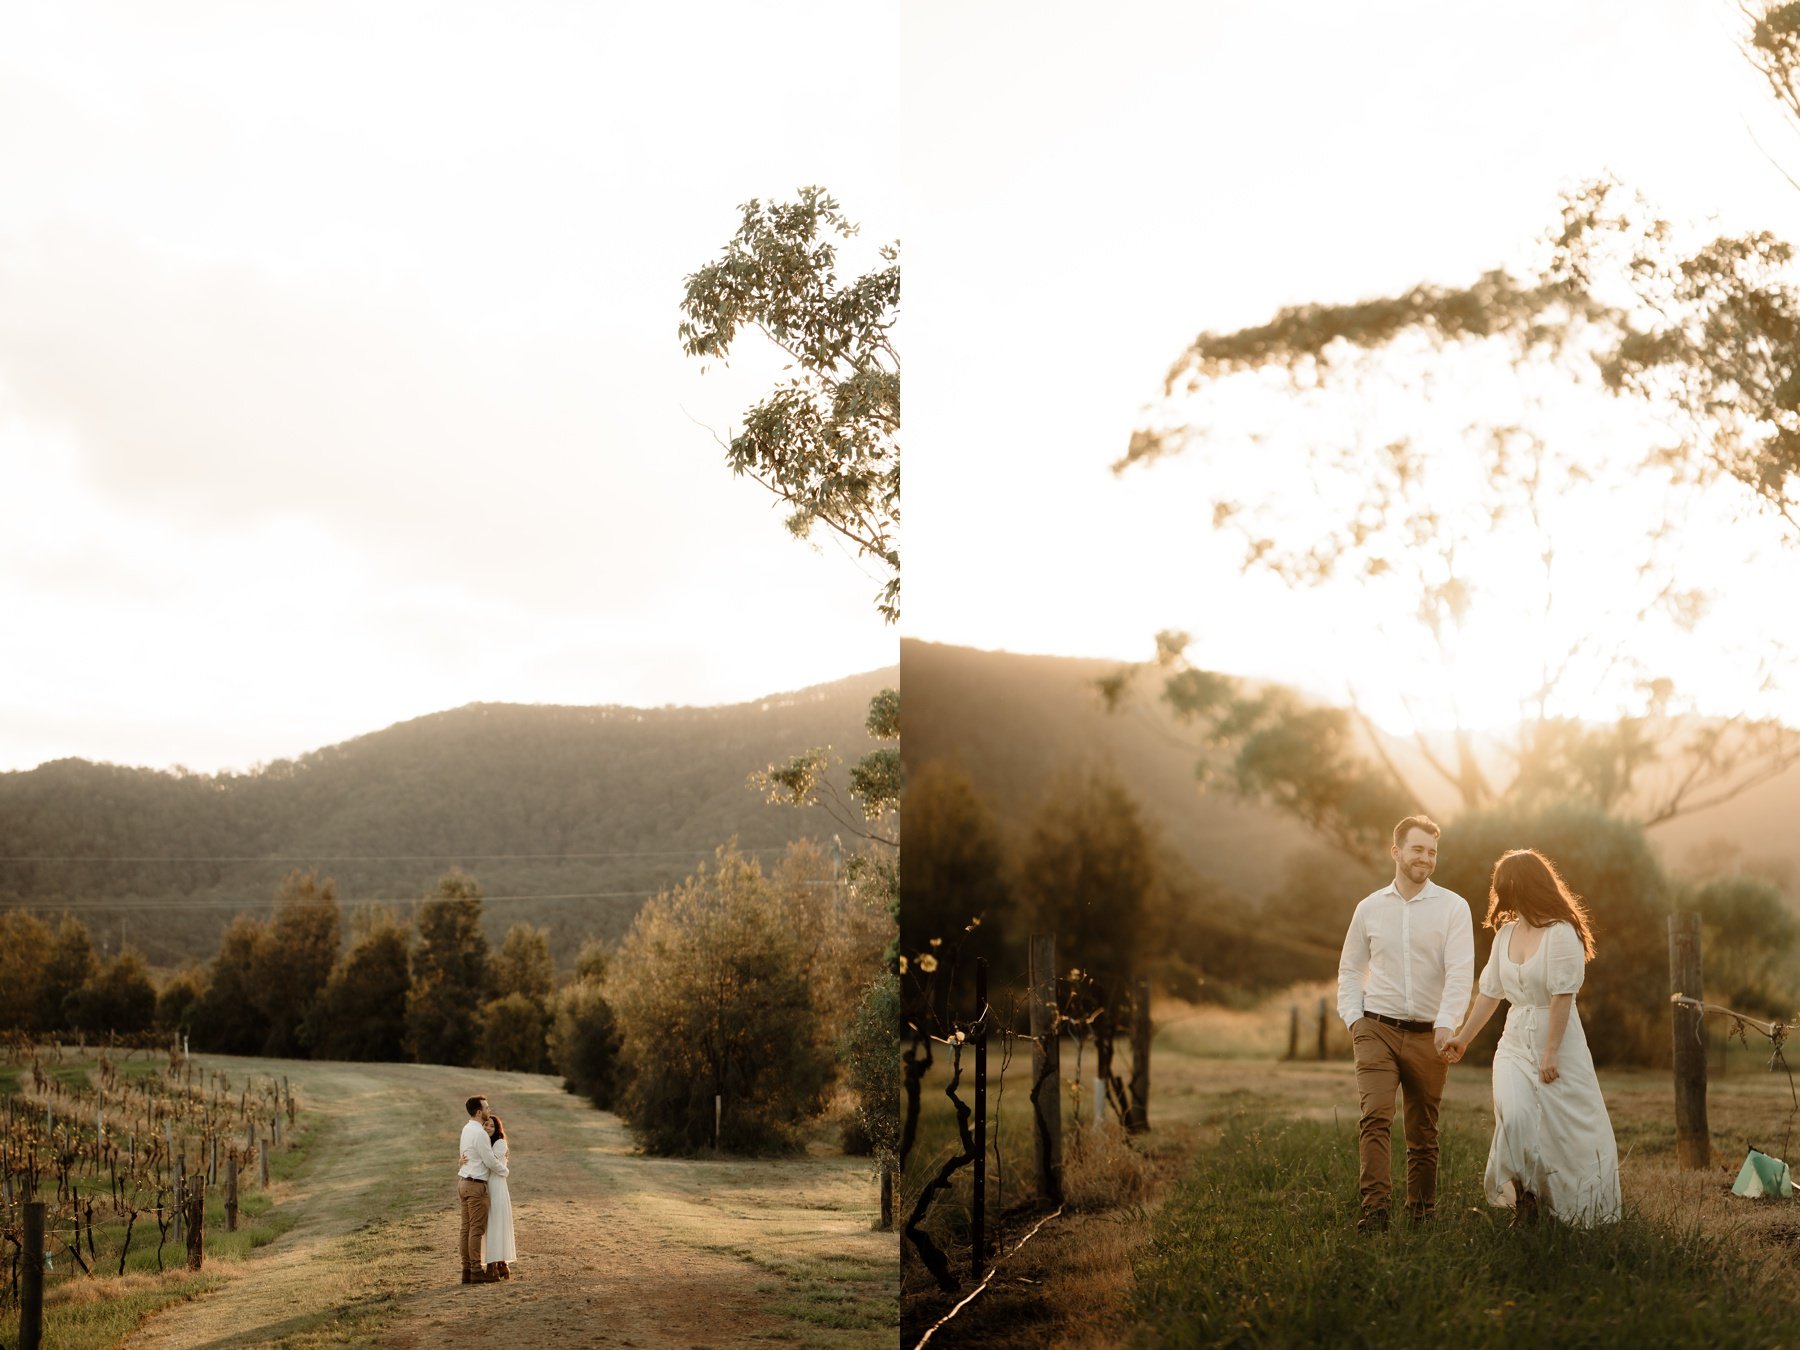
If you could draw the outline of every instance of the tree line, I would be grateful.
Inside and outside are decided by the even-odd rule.
[[[1104,766],[1071,766],[1053,778],[1032,813],[1008,832],[961,767],[938,759],[910,774],[906,790],[907,846],[901,860],[904,907],[901,940],[909,1000],[937,997],[952,964],[988,958],[995,989],[1024,983],[1026,937],[1035,930],[1057,933],[1059,965],[1106,991],[1123,989],[1128,979],[1149,974],[1164,990],[1188,998],[1245,1003],[1298,982],[1331,979],[1354,903],[1392,875],[1375,864],[1355,862],[1327,842],[1267,857],[1262,895],[1242,899],[1193,871],[1168,847],[1126,784]],[[1466,898],[1478,925],[1486,909],[1490,868],[1506,848],[1534,846],[1551,856],[1589,908],[1600,950],[1582,990],[1583,1015],[1599,1062],[1660,1065],[1669,1059],[1667,916],[1679,908],[1702,914],[1706,997],[1747,1013],[1788,1018],[1800,1004],[1800,924],[1777,879],[1721,867],[1704,876],[1679,876],[1659,859],[1642,824],[1608,815],[1589,804],[1513,800],[1455,816],[1445,824],[1436,881]],[[967,998],[967,976],[957,979],[958,996]],[[1493,935],[1480,934],[1478,959]]]
[[[581,946],[571,974],[559,980],[548,931],[516,922],[495,948],[482,929],[482,885],[469,872],[452,868],[405,914],[390,906],[359,906],[346,918],[334,879],[296,870],[281,883],[268,919],[239,914],[228,925],[210,962],[192,962],[159,980],[132,947],[102,961],[83,920],[65,913],[55,925],[21,909],[0,913],[0,1028],[48,1036],[162,1033],[187,1036],[194,1052],[445,1064],[561,1075],[569,1089],[620,1112],[651,1151],[680,1152],[712,1145],[717,1097],[722,1101],[717,1144],[733,1151],[778,1151],[794,1147],[853,1071],[871,1031],[858,1016],[892,934],[886,894],[811,840],[800,840],[769,869],[731,843],[679,885],[648,901],[616,946],[592,938]],[[880,1103],[860,1098],[846,1146],[867,1150],[869,1113]]]

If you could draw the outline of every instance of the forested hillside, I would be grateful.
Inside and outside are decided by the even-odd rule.
[[[297,867],[335,878],[347,914],[365,899],[408,905],[453,865],[474,874],[489,900],[483,912],[493,942],[518,920],[548,926],[560,962],[568,963],[583,935],[617,939],[648,895],[685,877],[733,835],[745,851],[774,850],[805,834],[830,840],[834,825],[822,811],[772,808],[747,782],[748,775],[809,747],[827,745],[852,760],[870,746],[863,728],[871,695],[898,678],[891,669],[736,706],[656,709],[479,704],[426,716],[243,774],[196,775],[66,760],[0,776],[0,907],[67,908],[87,921],[99,946],[116,951],[122,936],[158,966],[211,957],[233,912],[265,913],[283,876]]]

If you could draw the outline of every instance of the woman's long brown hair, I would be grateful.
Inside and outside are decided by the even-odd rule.
[[[492,1128],[490,1132],[490,1139],[495,1142],[507,1137],[499,1115],[490,1114],[490,1124]]]
[[[1516,849],[1503,854],[1495,865],[1490,885],[1490,901],[1484,925],[1496,931],[1506,922],[1517,919],[1541,928],[1562,920],[1570,923],[1580,936],[1587,960],[1591,961],[1596,953],[1588,916],[1580,898],[1572,893],[1550,860],[1534,849]]]

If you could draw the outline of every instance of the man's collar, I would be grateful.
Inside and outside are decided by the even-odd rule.
[[[1419,891],[1412,899],[1416,900],[1422,898],[1431,891],[1438,888],[1432,879],[1427,878]],[[1411,903],[1398,891],[1398,879],[1392,880],[1382,893],[1392,893],[1404,903]]]

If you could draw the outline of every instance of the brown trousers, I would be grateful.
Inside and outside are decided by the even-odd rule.
[[[478,1273],[483,1269],[482,1256],[482,1244],[488,1222],[489,1206],[488,1186],[483,1182],[459,1177],[458,1191],[461,1213],[461,1247],[464,1273]]]
[[[1360,1195],[1362,1212],[1388,1211],[1392,1201],[1390,1136],[1397,1088],[1403,1093],[1406,1154],[1407,1208],[1413,1215],[1429,1215],[1435,1206],[1438,1153],[1438,1115],[1448,1067],[1437,1053],[1433,1032],[1408,1032],[1364,1017],[1351,1028],[1361,1112],[1359,1137]]]

